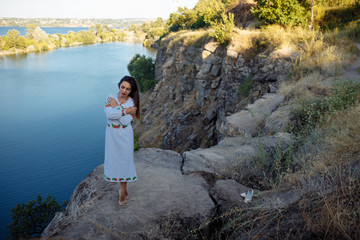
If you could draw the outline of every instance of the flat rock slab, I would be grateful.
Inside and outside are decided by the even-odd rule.
[[[185,152],[183,154],[184,163],[183,168],[183,172],[186,174],[194,172],[204,172],[212,174],[220,178],[230,178],[235,176],[237,171],[233,172],[235,166],[240,162],[245,161],[251,159],[255,157],[257,153],[254,147],[250,145],[232,146],[220,146],[218,145],[213,147],[204,149],[198,149]]]
[[[220,132],[225,136],[231,137],[234,136],[239,136],[252,137],[256,136],[259,131],[259,128],[264,120],[269,117],[271,113],[277,109],[278,105],[284,101],[284,96],[277,94],[273,94],[269,93],[264,95],[263,97],[257,100],[253,104],[249,104],[246,109],[227,117],[220,127]]]
[[[188,231],[211,219],[215,210],[215,205],[208,193],[209,186],[202,178],[196,175],[182,175],[180,170],[181,156],[176,152],[157,149],[141,149],[135,153],[135,163],[138,175],[138,181],[128,184],[129,198],[128,203],[124,206],[118,206],[118,191],[120,187],[120,183],[110,183],[105,181],[103,175],[103,165],[98,166],[95,170],[80,183],[74,191],[68,206],[65,212],[56,216],[42,235],[42,239],[175,239],[183,239],[188,236]]]
[[[217,179],[235,178],[239,173],[239,166],[256,158],[263,157],[265,162],[267,160],[263,154],[262,150],[269,152],[273,151],[275,149],[287,149],[292,143],[291,135],[287,133],[277,133],[276,135],[257,138],[235,137],[227,137],[220,141],[218,145],[208,148],[203,149],[201,148],[185,152],[182,154],[184,161],[182,171],[186,174],[203,172],[214,175]]]

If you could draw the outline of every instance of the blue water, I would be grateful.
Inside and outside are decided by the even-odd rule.
[[[54,34],[58,33],[63,34],[68,34],[69,31],[78,32],[83,30],[87,31],[90,29],[86,27],[42,27],[40,28],[48,34]],[[8,31],[13,29],[17,30],[20,34],[21,36],[25,36],[26,34],[26,27],[0,27],[0,36],[2,36],[7,35]]]
[[[156,52],[143,48],[141,44],[123,43],[109,43],[59,49],[47,52],[0,57],[0,239],[6,239],[6,226],[11,222],[10,211],[18,203],[26,203],[30,200],[35,200],[38,193],[45,197],[49,194],[56,197],[57,201],[61,203],[70,198],[71,194],[79,182],[85,178],[94,168],[103,163],[104,147],[105,117],[103,110],[103,105],[107,94],[117,92],[117,84],[121,77],[128,74],[127,65],[132,57],[137,53],[155,58]]]

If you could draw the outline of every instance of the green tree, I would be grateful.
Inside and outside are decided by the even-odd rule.
[[[131,24],[129,28],[130,31],[132,31],[136,32],[140,30],[141,30],[141,26],[135,24]]]
[[[27,24],[26,27],[26,35],[29,39],[33,39],[33,35],[32,34],[36,28],[36,25],[34,24]]]
[[[177,12],[171,14],[167,23],[169,26],[170,31],[178,31],[184,29],[196,29],[209,27],[211,23],[217,20],[221,20],[221,14],[225,12],[226,5],[220,0],[199,0],[194,9],[182,8],[179,7]]]
[[[2,36],[0,36],[0,50],[4,50],[5,42],[6,41],[4,41]]]
[[[156,21],[151,25],[155,28],[165,27],[163,26],[165,25],[163,19],[160,17],[158,17]]]
[[[139,55],[141,54],[137,54],[132,58],[131,58],[130,62],[127,67],[129,72],[137,81],[142,92],[145,92],[149,90],[154,88],[157,82],[155,79],[155,65],[154,60],[150,57],[147,58],[145,55],[141,56]]]
[[[7,44],[9,48],[15,48],[17,47],[18,39],[20,35],[20,34],[17,30],[13,29],[11,30],[9,30],[7,34],[9,36]]]
[[[255,0],[257,3],[257,5],[251,9],[252,13],[260,20],[264,21],[267,24],[279,24],[283,26],[287,25],[292,26],[301,25],[305,25],[308,21],[307,17],[309,8],[310,7],[309,3],[305,0]]]
[[[225,5],[222,1],[218,0],[201,0],[196,4],[195,9],[199,18],[196,24],[200,27],[206,27],[210,25],[211,23],[220,19],[222,14],[225,13]]]
[[[100,24],[96,24],[96,35],[98,35],[102,33],[103,31],[103,30]]]
[[[26,49],[30,44],[31,46],[30,42],[31,43],[29,39],[23,36],[19,36],[17,40],[17,47],[20,49]]]
[[[61,206],[56,202],[55,197],[48,196],[44,202],[40,194],[38,194],[36,200],[32,200],[25,204],[17,204],[16,207],[11,210],[11,217],[13,221],[7,227],[9,230],[10,235],[10,239],[19,239],[24,238],[39,237],[43,231],[54,217],[56,212],[63,211],[68,202],[66,200]]]
[[[167,23],[169,26],[169,30],[174,32],[177,31],[185,29],[191,29],[197,21],[198,17],[195,11],[191,9],[179,7],[177,12],[175,13],[170,14],[169,21],[168,19]]]
[[[79,31],[77,34],[78,37],[81,42],[83,42],[83,44],[91,44],[95,42],[95,40],[96,36],[95,36],[94,32],[90,31]]]

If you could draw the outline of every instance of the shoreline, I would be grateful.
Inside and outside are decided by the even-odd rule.
[[[56,46],[55,44],[51,44],[47,45],[47,49],[37,49],[32,45],[28,46],[26,49],[12,48],[8,50],[0,50],[0,57],[7,56],[22,54],[37,53],[39,53],[54,50],[61,48],[71,47],[78,46],[83,46],[97,44],[116,42],[142,43],[144,45],[145,36],[135,36],[135,32],[131,31],[125,31],[123,32],[127,35],[122,38],[111,39],[102,39],[99,37],[96,38],[94,42],[90,43],[78,42],[74,42],[67,44],[69,45],[63,44],[59,45],[61,46]],[[46,34],[48,37],[53,35],[55,34]],[[65,34],[63,35],[67,35],[69,34]]]

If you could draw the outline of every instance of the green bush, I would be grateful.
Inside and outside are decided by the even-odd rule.
[[[340,7],[354,5],[359,0],[316,0],[316,4],[318,5],[330,7]]]
[[[153,59],[149,57],[148,58],[144,55],[140,57],[140,54],[136,54],[133,58],[131,58],[130,62],[127,67],[129,72],[137,81],[142,92],[145,92],[154,88],[157,82],[155,79],[155,64]]]
[[[306,135],[310,133],[319,122],[324,119],[327,115],[334,114],[345,109],[360,103],[360,84],[352,82],[343,82],[335,85],[330,96],[324,99],[317,99],[309,100],[301,102],[298,106],[292,113],[292,118],[295,120],[291,130],[298,135]]]
[[[249,94],[252,87],[253,82],[251,78],[247,78],[245,82],[240,85],[238,89],[238,94],[242,97],[247,97]]]
[[[302,0],[255,0],[258,4],[250,10],[258,19],[263,21],[267,24],[279,24],[283,26],[287,25],[294,26],[301,25],[305,25],[308,21],[307,17],[309,13],[309,5],[306,1]]]
[[[48,51],[49,49],[49,48],[46,42],[42,42],[40,43],[41,49],[41,51]]]
[[[215,38],[220,44],[224,45],[228,45],[232,38],[232,32],[235,26],[234,21],[234,14],[230,13],[231,14],[227,15],[223,12],[221,15],[221,20],[216,20],[212,22],[211,23],[211,27],[213,28],[214,32],[209,33],[210,36]]]
[[[66,201],[61,205],[55,201],[55,197],[48,196],[43,202],[42,196],[38,194],[36,200],[32,200],[25,204],[17,204],[16,207],[11,210],[11,217],[13,221],[6,227],[9,229],[10,239],[26,239],[35,237],[39,237],[43,231],[54,217],[56,212],[63,211],[68,202]]]
[[[348,6],[339,7],[335,7],[329,8],[324,6],[322,10],[321,7],[318,7],[318,12],[320,8],[323,12],[317,20],[319,25],[322,29],[328,29],[332,30],[337,28],[344,29],[342,28],[347,28],[347,24],[355,21],[360,20],[360,1],[359,4],[355,4]]]
[[[353,22],[352,22],[347,25],[347,30],[346,35],[351,39],[355,40],[360,41],[360,20],[358,20]]]

